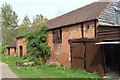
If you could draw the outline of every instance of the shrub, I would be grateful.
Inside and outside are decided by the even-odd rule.
[[[2,45],[1,48],[1,50],[0,50],[2,54],[4,54],[6,50],[6,45]]]
[[[39,63],[39,59],[32,55],[26,54],[22,56],[22,58],[17,61],[16,64],[21,64],[21,66],[24,62],[25,63],[33,62],[33,65],[38,65]]]
[[[36,58],[32,58],[37,61],[36,59],[37,57],[37,59],[42,58],[43,58],[45,62],[51,53],[49,45],[46,43],[46,40],[48,36],[45,31],[45,29],[49,26],[45,24],[41,24],[39,25],[38,25],[36,29],[32,30],[27,33],[26,33],[25,37],[26,35],[27,44],[28,52],[30,52],[32,56],[36,57]]]
[[[28,54],[25,54],[22,56],[22,60],[28,59],[28,58],[32,56]]]

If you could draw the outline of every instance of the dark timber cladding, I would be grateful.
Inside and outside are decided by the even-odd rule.
[[[94,44],[97,42],[97,39],[92,39],[82,38],[80,39],[69,40],[70,45],[71,49],[71,67],[74,69],[84,69],[88,72],[98,72],[100,76],[103,76],[104,72],[103,63],[103,55],[101,51],[102,51],[101,48],[101,46],[99,45]]]
[[[99,27],[98,25],[97,32],[97,37],[103,39],[119,39],[120,37],[120,26],[110,26],[100,25]]]

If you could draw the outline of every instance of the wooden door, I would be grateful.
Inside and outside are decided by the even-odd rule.
[[[71,67],[74,69],[84,69],[85,65],[84,67],[84,49],[85,51],[84,47],[84,43],[72,43],[71,46],[71,59],[72,57],[71,63]]]
[[[102,76],[103,78],[104,73],[103,62],[103,58],[102,51],[100,45],[96,45],[95,43],[85,43],[86,49],[86,71],[89,72],[98,72],[100,76]]]

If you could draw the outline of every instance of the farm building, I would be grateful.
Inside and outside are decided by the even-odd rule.
[[[46,21],[46,23],[50,26],[46,31],[49,37],[47,38],[47,42],[49,45],[51,49],[52,53],[47,62],[49,64],[51,64],[62,65],[66,67],[70,67],[74,69],[84,69],[88,72],[98,72],[99,75],[102,76],[107,72],[108,68],[111,70],[118,71],[120,67],[120,50],[119,52],[120,46],[120,0],[114,0],[112,1],[104,2],[98,1],[87,5],[62,15],[50,20]],[[6,53],[11,55],[15,54],[21,57],[23,55],[26,53],[26,43],[24,42],[25,38],[24,36],[21,36],[16,38],[16,40],[9,44],[7,48],[8,48]],[[37,27],[33,25],[25,31],[27,32]],[[14,46],[14,47],[11,46],[15,45]]]

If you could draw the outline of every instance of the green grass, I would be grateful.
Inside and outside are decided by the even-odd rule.
[[[25,66],[16,66],[16,64],[15,64],[17,60],[20,60],[20,58],[12,56],[4,56],[3,58],[3,62],[9,64],[9,66],[12,70],[15,74],[16,73],[17,76],[22,78],[99,78],[97,74],[95,73],[88,73],[84,70],[74,70],[67,68],[58,67],[54,66],[48,66],[44,64],[37,66],[27,66],[29,67]],[[89,79],[91,80],[93,79]]]

